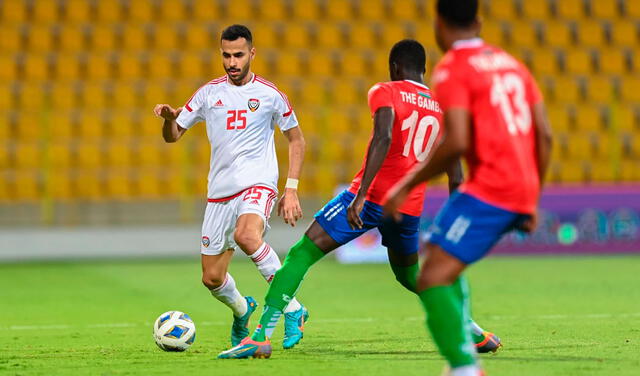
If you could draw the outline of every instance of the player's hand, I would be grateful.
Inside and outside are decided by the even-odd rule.
[[[166,104],[157,104],[154,109],[154,114],[167,120],[172,121],[176,119],[182,110],[183,108],[181,107],[174,109],[170,106]]]
[[[362,229],[364,224],[360,216],[364,206],[365,201],[365,197],[358,194],[352,201],[349,205],[347,209],[347,219],[350,226],[352,230],[358,229]]]
[[[286,188],[284,193],[278,203],[278,215],[283,217],[285,223],[295,227],[297,221],[302,219],[303,215],[301,207],[299,201],[296,189]]]
[[[534,232],[538,224],[538,212],[537,210],[526,219],[517,225],[517,229],[526,233],[530,233]]]
[[[402,215],[399,211],[400,206],[404,203],[407,197],[409,192],[401,185],[396,184],[387,195],[387,201],[384,203],[383,208],[385,215],[390,216],[399,223],[402,219]]]

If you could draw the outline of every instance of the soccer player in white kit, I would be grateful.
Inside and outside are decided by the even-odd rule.
[[[274,130],[277,125],[289,141],[289,172],[284,194],[278,203],[278,212],[291,227],[303,216],[297,193],[297,183],[301,172],[305,143],[294,112],[286,96],[271,83],[251,72],[250,65],[256,54],[250,30],[243,25],[231,25],[223,31],[221,37],[221,54],[226,75],[208,82],[196,91],[183,107],[175,109],[166,104],[157,104],[154,110],[156,115],[164,118],[163,137],[167,143],[175,142],[190,128],[198,122],[205,121],[208,138],[211,144],[210,170],[208,177],[208,201],[203,221],[201,250],[202,280],[213,296],[234,311],[230,342],[234,346],[247,336],[249,318],[258,306],[254,298],[241,296],[233,278],[227,271],[234,250],[240,249],[250,257],[268,283],[281,265],[278,255],[262,238],[268,227],[268,219],[277,196],[278,166],[274,143]],[[284,348],[292,348],[300,341],[308,312],[297,300],[293,299],[285,310],[285,327]]]

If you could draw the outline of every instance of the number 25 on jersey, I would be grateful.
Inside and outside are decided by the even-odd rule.
[[[236,129],[241,130],[246,128],[247,122],[246,116],[247,110],[228,110],[227,113],[227,123],[226,130],[234,130]]]

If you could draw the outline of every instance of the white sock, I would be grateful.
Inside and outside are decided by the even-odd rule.
[[[471,321],[470,326],[472,332],[476,335],[482,335],[484,332],[484,330],[478,325],[473,321]]]
[[[451,376],[477,376],[481,375],[481,370],[479,366],[475,364],[473,365],[469,365],[460,367],[452,368],[450,372]]]
[[[281,263],[277,254],[265,241],[258,249],[258,250],[249,256],[256,266],[259,271],[268,283],[271,283],[276,271],[280,269]],[[296,311],[302,307],[300,303],[294,298],[293,298],[284,310],[285,313]]]
[[[210,290],[212,295],[217,299],[229,307],[233,312],[234,316],[239,317],[243,316],[248,310],[246,299],[242,296],[236,287],[235,281],[231,275],[227,273],[224,281],[221,286]]]

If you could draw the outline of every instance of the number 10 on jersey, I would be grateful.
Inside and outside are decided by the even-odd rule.
[[[409,128],[409,134],[405,143],[402,155],[407,158],[410,154],[412,149],[417,160],[421,162],[424,161],[429,154],[438,135],[440,126],[438,119],[432,115],[428,115],[422,118],[418,121],[419,115],[418,111],[413,111],[411,115],[402,122],[401,129],[403,131]],[[423,146],[426,137],[427,139],[426,145]]]

